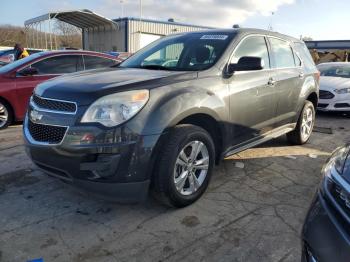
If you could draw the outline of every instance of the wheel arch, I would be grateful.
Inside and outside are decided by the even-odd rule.
[[[307,100],[313,103],[315,110],[316,110],[318,102],[318,96],[316,92],[312,92],[307,96],[306,100]]]
[[[223,147],[223,132],[219,122],[212,116],[208,114],[204,113],[196,113],[187,116],[177,122],[175,126],[177,125],[186,124],[191,124],[202,128],[207,131],[212,138],[215,146],[215,156],[216,157],[215,161],[217,165],[220,160],[220,158]]]

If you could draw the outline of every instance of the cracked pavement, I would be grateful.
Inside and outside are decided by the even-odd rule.
[[[333,134],[314,132],[309,143],[301,147],[289,146],[285,136],[240,153],[225,160],[215,170],[209,188],[200,200],[191,206],[181,209],[172,209],[159,204],[150,197],[145,203],[134,205],[124,205],[108,202],[85,195],[43,174],[35,168],[25,154],[22,141],[21,126],[14,126],[0,132],[0,261],[21,262],[41,257],[46,261],[179,261],[273,261],[279,262],[300,261],[300,233],[304,217],[320,181],[320,171],[329,154],[337,147],[350,140],[349,134],[350,126],[349,116],[322,113],[318,114],[316,126],[332,128]]]

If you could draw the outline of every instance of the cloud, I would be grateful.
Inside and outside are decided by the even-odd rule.
[[[186,0],[143,0],[143,17],[152,19],[165,20],[169,18],[173,18],[177,21],[181,22],[218,27],[230,27],[234,24],[238,24],[243,22],[249,17],[258,14],[267,16],[273,12],[277,11],[280,6],[294,3],[296,0]],[[116,18],[121,16],[121,0],[105,0],[96,11],[110,18]],[[139,0],[122,0],[124,3],[124,16],[130,16],[139,17]]]

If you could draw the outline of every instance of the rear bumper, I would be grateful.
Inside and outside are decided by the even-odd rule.
[[[303,229],[302,237],[303,239],[303,247],[302,262],[314,262],[318,261],[325,262],[330,261],[345,262],[349,261],[350,253],[350,243],[348,240],[347,233],[344,229],[344,225],[338,221],[331,207],[320,193],[317,194],[308,213]]]

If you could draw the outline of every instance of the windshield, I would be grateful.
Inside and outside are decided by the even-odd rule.
[[[11,71],[16,68],[21,66],[26,63],[31,61],[41,56],[41,53],[37,53],[32,55],[31,55],[22,59],[15,61],[4,66],[0,68],[0,73],[6,73]]]
[[[332,64],[326,65],[319,65],[318,68],[320,72],[321,76],[339,77],[346,78],[350,78],[350,63],[348,64],[344,64],[338,65],[340,64],[330,65]]]
[[[139,68],[163,70],[178,71],[198,71],[207,69],[215,64],[224,52],[234,36],[234,33],[220,32],[203,33],[197,32],[183,35],[174,35],[165,37],[152,43],[141,50],[125,61],[120,64],[120,67],[131,68]]]

